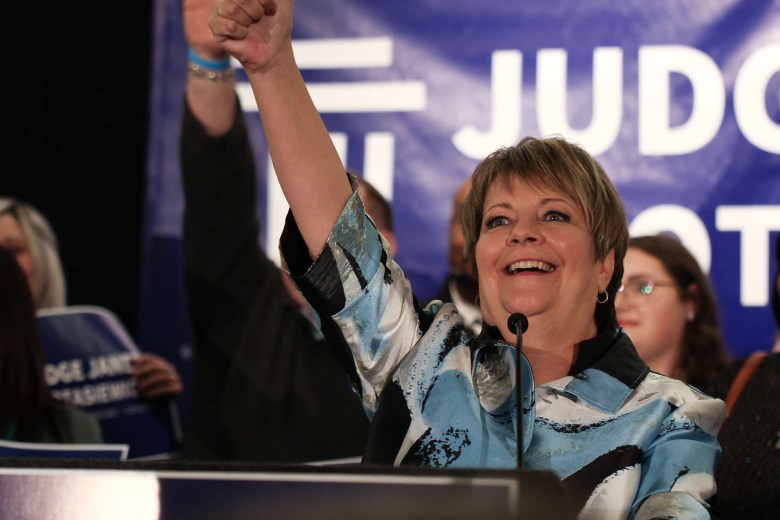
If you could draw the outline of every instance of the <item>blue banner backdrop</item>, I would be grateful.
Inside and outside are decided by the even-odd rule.
[[[344,0],[300,0],[295,5],[294,48],[309,88],[346,164],[360,171],[392,200],[399,246],[397,257],[422,300],[434,294],[446,273],[447,228],[453,193],[482,157],[501,145],[512,144],[524,136],[560,133],[581,143],[600,159],[624,198],[634,236],[665,230],[675,232],[697,257],[714,281],[730,351],[737,356],[771,346],[775,327],[769,306],[770,283],[776,267],[771,248],[780,224],[780,5],[770,0],[654,1],[560,0],[533,2],[442,0],[400,0],[391,3]],[[179,0],[156,1],[147,201],[139,334],[140,347],[165,354],[179,365],[186,385],[193,366],[181,279],[181,225],[183,205],[177,152],[186,59]],[[277,240],[286,205],[274,178],[251,91],[239,69],[240,93],[253,135],[258,169],[258,213],[266,229],[259,239],[271,256],[278,259]]]

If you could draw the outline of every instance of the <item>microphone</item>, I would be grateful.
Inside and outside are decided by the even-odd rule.
[[[511,332],[515,332],[519,336],[527,331],[528,325],[528,319],[524,314],[520,313],[514,313],[509,316],[507,324]],[[517,338],[520,343],[522,342],[522,338]],[[518,325],[521,328],[518,331]]]
[[[523,466],[523,423],[522,418],[523,414],[521,357],[523,340],[523,333],[528,329],[528,319],[523,313],[514,313],[509,316],[507,323],[509,330],[516,334],[516,396],[517,418],[517,469],[521,470]]]

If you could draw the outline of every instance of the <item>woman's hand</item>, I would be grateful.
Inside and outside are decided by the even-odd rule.
[[[183,386],[176,368],[159,355],[148,353],[143,353],[134,358],[131,376],[135,383],[136,389],[141,397],[149,399],[165,396],[176,396],[182,392]]]
[[[209,22],[214,13],[214,0],[183,0],[183,25],[185,38],[189,46],[200,56],[207,59],[214,60],[225,58],[228,52],[218,43],[209,27]]]
[[[265,71],[272,65],[276,56],[282,49],[291,48],[292,16],[292,0],[217,0],[209,25],[217,42],[221,43],[224,49],[238,60],[248,74]]]

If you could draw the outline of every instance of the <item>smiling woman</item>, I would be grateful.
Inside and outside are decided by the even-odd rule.
[[[627,237],[626,219],[620,198],[600,165],[583,150],[560,138],[543,140],[527,137],[515,147],[500,149],[489,156],[476,168],[472,180],[472,189],[463,206],[462,219],[467,258],[472,259],[479,280],[481,308],[486,322],[496,325],[506,339],[515,335],[505,327],[510,313],[521,312],[529,317],[530,325],[524,341],[532,366],[537,353],[547,360],[534,367],[535,382],[542,384],[568,374],[573,366],[578,342],[596,336],[597,332],[616,325],[613,301],[622,273],[622,263],[614,260],[624,257]],[[556,352],[553,361],[545,352]]]
[[[273,14],[264,9],[266,2],[219,1],[210,27],[225,49],[242,63],[253,91],[276,173],[294,218],[288,218],[280,245],[285,265],[304,296],[317,311],[329,343],[347,348],[358,373],[356,389],[373,424],[363,462],[436,467],[475,468],[514,468],[517,460],[526,460],[526,468],[554,472],[565,482],[583,518],[709,518],[707,501],[715,493],[714,470],[721,451],[715,436],[724,417],[725,405],[676,380],[650,372],[617,322],[614,303],[622,278],[629,226],[618,193],[599,163],[582,148],[562,137],[526,138],[517,145],[496,150],[477,166],[461,215],[468,259],[474,264],[484,322],[481,334],[471,339],[455,305],[436,302],[421,310],[408,280],[392,256],[392,249],[363,208],[355,180],[346,172],[296,66],[291,44],[292,2],[276,0]],[[516,312],[528,316],[525,355],[517,355],[507,319]],[[523,385],[514,392],[518,365]]]

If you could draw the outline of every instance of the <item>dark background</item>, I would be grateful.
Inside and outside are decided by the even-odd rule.
[[[23,12],[9,16],[4,27],[17,26],[12,42],[6,37],[3,72],[5,129],[0,164],[0,194],[20,198],[37,207],[49,220],[58,236],[67,282],[69,304],[101,305],[117,313],[132,335],[137,338],[137,310],[145,180],[152,16],[152,0],[134,0],[127,2],[45,2],[34,0],[16,8]]]

